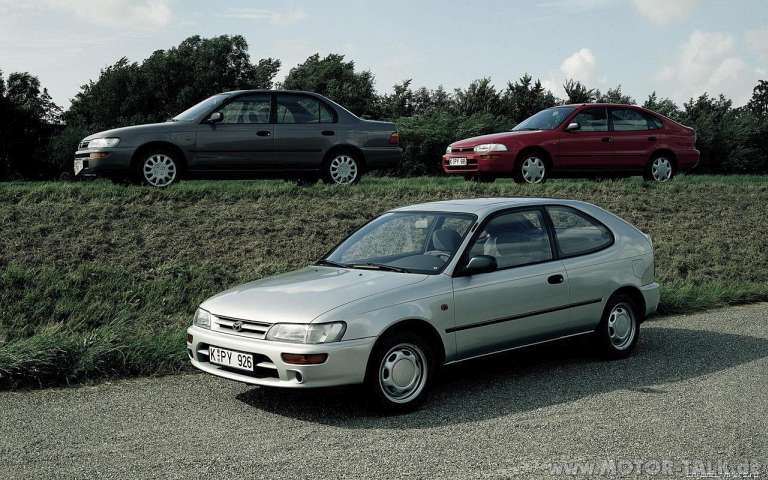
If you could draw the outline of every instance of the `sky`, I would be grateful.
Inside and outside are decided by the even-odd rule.
[[[156,50],[168,48],[195,34],[207,37],[225,34],[241,34],[248,40],[252,61],[267,57],[279,58],[284,64],[277,80],[282,80],[289,69],[313,54],[339,53],[376,75],[376,89],[384,93],[401,80],[412,78],[414,86],[455,88],[467,86],[474,79],[490,77],[499,89],[528,72],[561,97],[563,81],[570,77],[602,90],[619,85],[641,103],[652,90],[679,103],[705,92],[730,96],[737,105],[745,103],[758,79],[768,79],[768,0],[509,0],[505,1],[403,0],[372,1],[308,0],[0,0],[0,68],[6,74],[23,70],[38,76],[58,104],[66,108],[83,83],[98,78],[100,70],[124,56],[139,62]]]

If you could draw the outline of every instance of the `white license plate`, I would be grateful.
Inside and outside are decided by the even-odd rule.
[[[83,160],[81,159],[75,159],[74,162],[74,174],[77,175],[83,170]]]
[[[254,369],[253,355],[251,354],[228,350],[217,347],[209,346],[209,361],[212,363],[229,367],[253,372]]]
[[[467,164],[467,159],[465,158],[452,158],[450,159],[449,160],[449,166],[466,166]]]

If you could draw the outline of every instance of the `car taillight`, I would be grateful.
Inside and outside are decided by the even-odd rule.
[[[400,139],[399,132],[395,132],[390,135],[389,140],[389,144],[394,145],[399,145]]]

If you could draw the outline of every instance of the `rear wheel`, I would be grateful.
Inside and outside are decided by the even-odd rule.
[[[162,188],[169,186],[179,180],[181,167],[179,162],[175,155],[170,152],[164,151],[153,151],[146,154],[142,155],[138,166],[138,175],[140,180],[145,184],[153,187]]]
[[[639,339],[640,313],[637,306],[630,296],[622,295],[614,295],[609,299],[604,310],[602,319],[596,331],[598,343],[604,355],[610,359],[619,359],[628,357],[634,349]]]
[[[436,373],[437,364],[434,352],[430,345],[419,336],[409,332],[399,332],[387,336],[377,343],[369,359],[366,377],[366,387],[369,398],[377,408],[391,412],[401,413],[414,410],[425,400],[427,393]]]
[[[325,163],[323,171],[323,181],[328,184],[347,185],[358,183],[362,175],[362,165],[358,155],[348,152],[340,152],[332,155]]]
[[[534,154],[525,155],[519,163],[515,171],[514,177],[515,181],[519,183],[538,184],[543,183],[547,180],[548,172],[547,164],[544,158],[538,153],[532,153]]]
[[[660,182],[665,182],[671,180],[675,174],[674,163],[667,155],[657,155],[651,159],[646,168],[644,175],[645,180]]]

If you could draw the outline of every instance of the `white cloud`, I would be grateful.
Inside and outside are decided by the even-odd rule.
[[[589,84],[593,82],[596,70],[597,63],[594,55],[590,49],[586,48],[582,48],[565,59],[562,63],[560,67],[561,72],[565,75],[566,79],[572,79],[580,81],[584,83]]]
[[[66,11],[88,22],[99,25],[145,29],[167,26],[174,16],[169,4],[169,0],[35,0],[36,3],[40,3],[44,6]]]
[[[760,56],[763,61],[768,61],[768,26],[758,29],[757,29],[746,32],[745,36],[747,44]]]
[[[698,4],[700,0],[633,0],[634,7],[640,14],[647,18],[652,22],[656,24],[662,25],[686,19]]]
[[[706,32],[694,31],[681,47],[679,57],[675,65],[665,67],[658,73],[657,78],[666,88],[660,89],[673,92],[674,99],[681,102],[706,92],[715,95],[722,93],[733,99],[737,105],[743,104],[748,98],[757,79],[755,70],[749,68],[745,61],[736,53],[735,41],[732,35],[718,32]]]
[[[251,8],[230,8],[217,16],[224,18],[230,18],[248,20],[267,21],[271,24],[276,25],[286,25],[298,23],[308,17],[304,9],[296,8],[284,11],[278,11],[265,9]]]

